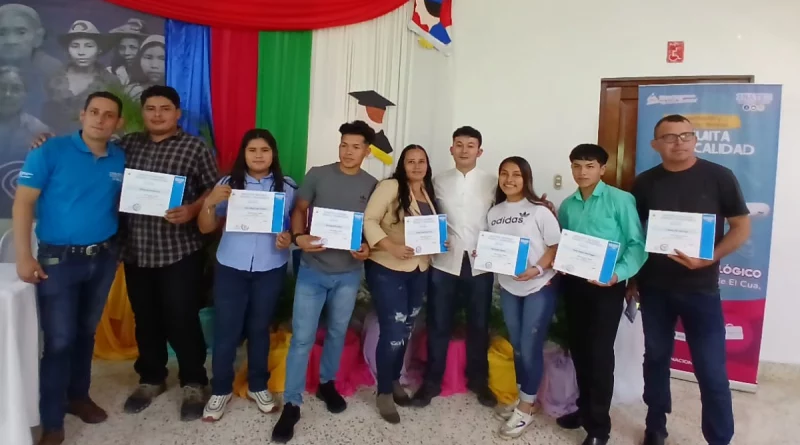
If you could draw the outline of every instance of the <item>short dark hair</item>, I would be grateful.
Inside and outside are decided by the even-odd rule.
[[[352,121],[354,122],[345,123],[340,126],[339,131],[342,136],[347,135],[359,135],[363,137],[367,146],[372,145],[375,140],[376,134],[374,130],[366,122],[359,120]]]
[[[662,118],[658,121],[654,127],[654,139],[657,135],[657,131],[659,127],[663,124],[668,122],[671,123],[677,123],[686,122],[691,124],[691,121],[683,115],[675,114],[671,114],[673,115],[668,115]]]
[[[118,116],[122,116],[123,103],[119,97],[112,93],[107,91],[99,91],[90,94],[87,98],[85,102],[83,110],[85,111],[88,110],[89,106],[93,99],[98,98],[102,98],[110,100],[114,102],[118,107]]]
[[[180,109],[180,102],[181,102],[179,93],[173,87],[162,85],[155,85],[147,88],[142,92],[140,97],[141,105],[143,106],[149,98],[156,97],[163,97],[171,101],[176,108]]]
[[[570,162],[579,161],[597,161],[600,165],[604,165],[608,162],[609,156],[605,149],[598,145],[594,144],[580,144],[572,150],[569,156]]]
[[[470,126],[463,126],[456,129],[451,137],[454,139],[458,137],[468,137],[477,139],[479,147],[482,146],[482,136],[480,132],[476,129]]]

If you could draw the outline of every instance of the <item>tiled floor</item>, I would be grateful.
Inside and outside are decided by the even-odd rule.
[[[241,399],[232,402],[226,415],[219,423],[211,425],[200,422],[183,423],[178,420],[179,390],[174,387],[145,411],[137,415],[127,415],[120,412],[128,391],[137,380],[130,362],[96,362],[92,393],[95,400],[109,411],[110,417],[104,424],[89,426],[68,415],[66,426],[68,445],[169,445],[234,444],[239,445],[268,443],[272,427],[278,416],[261,415],[254,405]],[[293,444],[300,445],[374,444],[399,445],[423,444],[438,445],[482,445],[508,443],[493,435],[498,425],[489,410],[478,405],[474,398],[466,395],[437,399],[425,410],[401,409],[402,424],[394,426],[384,423],[374,410],[374,392],[370,389],[365,389],[349,400],[349,410],[336,416],[329,414],[320,402],[312,398],[305,403]],[[762,376],[758,394],[734,393],[737,434],[733,443],[741,445],[787,445],[800,443],[800,380],[783,373],[772,372]],[[671,445],[698,445],[704,443],[700,431],[700,401],[696,383],[673,381],[674,412],[669,421]],[[645,412],[643,403],[630,406],[615,407],[612,412],[613,430],[612,444],[638,444],[641,439]],[[516,444],[581,444],[582,433],[559,430],[552,419],[543,416]]]

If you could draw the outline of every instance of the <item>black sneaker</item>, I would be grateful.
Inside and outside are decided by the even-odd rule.
[[[478,385],[468,385],[468,389],[476,395],[478,400],[481,405],[491,408],[494,408],[497,404],[497,399],[493,392],[489,389],[488,384],[480,384]]]
[[[191,421],[201,419],[203,415],[204,410],[208,397],[207,392],[204,387],[197,385],[187,385],[182,388],[183,392],[183,399],[180,411],[180,417],[181,421]]]
[[[440,387],[435,386],[429,383],[423,383],[423,384],[412,397],[411,402],[412,406],[419,408],[423,408],[429,405],[434,397],[440,396],[441,391]]]
[[[158,385],[144,384],[140,384],[128,398],[124,405],[124,412],[131,414],[139,413],[145,409],[151,404],[153,399],[166,391],[166,383],[162,383]]]
[[[582,427],[582,422],[579,411],[575,411],[575,412],[568,414],[562,416],[557,419],[557,423],[561,428],[571,430],[578,429]]]
[[[294,427],[300,419],[300,408],[292,403],[287,403],[283,408],[282,414],[273,429],[271,440],[274,442],[279,443],[288,443],[293,437],[294,431]]]
[[[347,404],[343,397],[339,394],[335,387],[335,383],[333,380],[319,385],[316,395],[320,400],[324,401],[329,412],[336,414],[345,411],[347,407]]]

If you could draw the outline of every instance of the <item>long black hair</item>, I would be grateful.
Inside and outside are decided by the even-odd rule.
[[[273,187],[272,191],[279,192],[284,192],[285,179],[280,165],[277,141],[269,130],[256,128],[247,131],[243,136],[238,154],[231,171],[228,183],[234,189],[245,189],[245,175],[248,170],[246,162],[246,152],[248,144],[255,139],[261,139],[265,140],[272,150],[272,162],[270,167],[270,171],[273,177]]]
[[[523,197],[533,204],[540,205],[547,207],[546,203],[542,200],[540,196],[535,193],[533,186],[532,170],[528,161],[521,157],[517,156],[513,156],[505,159],[501,162],[498,171],[498,183],[495,195],[495,204],[499,204],[507,199],[506,195],[502,190],[499,184],[499,175],[504,165],[508,163],[511,163],[517,166],[520,170],[522,174],[523,184],[522,191]]]
[[[397,166],[391,178],[398,181],[398,205],[395,211],[395,218],[398,223],[401,219],[401,210],[406,215],[411,214],[411,192],[408,177],[405,168],[405,159],[409,150],[421,150],[425,155],[427,166],[427,170],[423,179],[423,186],[430,200],[429,204],[433,208],[436,198],[432,180],[432,170],[427,152],[422,146],[415,144],[410,144],[403,149],[399,158]]]

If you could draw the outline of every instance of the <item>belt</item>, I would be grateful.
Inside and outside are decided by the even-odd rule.
[[[103,242],[90,245],[78,246],[63,246],[51,245],[42,243],[40,246],[40,250],[61,250],[66,253],[76,255],[93,256],[111,248],[113,244],[111,239]]]

